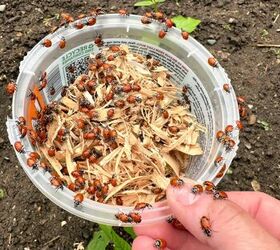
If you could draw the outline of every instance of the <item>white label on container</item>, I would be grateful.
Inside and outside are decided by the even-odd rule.
[[[213,128],[213,109],[206,91],[201,82],[185,63],[167,51],[163,49],[144,42],[131,39],[117,38],[112,39],[104,39],[104,46],[109,46],[113,44],[126,44],[132,52],[138,53],[144,55],[149,55],[157,60],[171,72],[171,80],[180,86],[187,85],[189,89],[189,99],[191,103],[192,112],[196,115],[198,121],[207,128],[207,133],[200,136],[200,145],[202,145],[204,152],[203,157],[196,157],[191,160],[196,162],[191,169],[188,170],[188,174],[192,176],[198,173],[199,169],[194,169],[193,167],[197,166],[201,167],[203,162],[206,162],[210,152],[214,133]],[[45,89],[45,97],[47,102],[60,99],[60,92],[63,86],[66,86],[74,82],[75,78],[81,74],[87,73],[89,55],[98,53],[99,48],[92,43],[87,43],[71,50],[66,53],[53,62],[47,70],[48,78],[48,88],[55,87],[55,93],[52,97],[50,94],[50,89]]]

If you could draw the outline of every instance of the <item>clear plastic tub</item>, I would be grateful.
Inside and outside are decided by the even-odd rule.
[[[197,157],[193,157],[187,169],[186,176],[200,182],[208,180],[218,183],[220,179],[214,178],[220,169],[214,165],[214,160],[218,155],[222,155],[228,168],[237,151],[239,131],[235,130],[232,135],[237,144],[234,149],[228,152],[215,138],[216,131],[224,129],[229,123],[234,125],[239,118],[238,107],[235,94],[232,88],[230,93],[223,91],[223,84],[231,82],[220,65],[216,68],[209,66],[207,61],[211,54],[199,43],[191,37],[187,41],[182,39],[180,30],[173,28],[169,31],[164,39],[158,39],[158,33],[163,25],[155,22],[148,25],[141,24],[140,16],[132,15],[125,17],[115,14],[98,16],[96,25],[84,27],[81,31],[72,27],[62,28],[46,37],[52,40],[53,44],[51,48],[46,48],[41,45],[42,41],[32,49],[20,64],[20,71],[17,81],[17,90],[13,98],[12,111],[12,119],[8,119],[7,126],[10,141],[12,145],[20,139],[15,124],[16,119],[20,116],[25,116],[30,121],[36,110],[45,103],[59,99],[62,87],[70,82],[72,77],[68,67],[74,66],[77,70],[74,74],[79,75],[86,67],[86,61],[90,54],[99,51],[93,42],[97,34],[102,34],[105,45],[123,43],[127,44],[131,50],[144,55],[150,54],[157,59],[173,73],[173,81],[180,85],[187,84],[190,90],[189,95],[193,112],[196,116],[199,122],[205,125],[208,131],[200,136],[200,142],[203,147],[204,155]],[[41,170],[37,171],[30,169],[26,164],[27,154],[20,154],[16,152],[19,162],[28,176],[41,192],[56,204],[75,215],[94,222],[113,225],[120,225],[119,221],[115,218],[115,214],[121,210],[128,213],[132,208],[115,206],[98,203],[87,199],[78,208],[74,208],[73,201],[73,192],[66,188],[58,191],[49,184],[50,175]],[[48,86],[54,86],[56,90],[55,96],[48,96],[49,88],[44,89],[43,93],[34,104],[28,97],[30,90],[34,90],[35,84],[43,71],[47,71],[48,79]],[[170,212],[166,202],[161,202],[148,211],[141,224],[145,224],[157,222],[166,218]],[[27,137],[21,140],[27,151],[32,151],[32,147]],[[58,44],[62,36],[66,39],[67,45],[65,49],[58,48]],[[123,223],[122,226],[128,226],[132,225]]]

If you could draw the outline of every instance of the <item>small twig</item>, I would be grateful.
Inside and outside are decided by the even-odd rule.
[[[12,234],[11,233],[9,234],[8,245],[12,244],[11,243],[11,238]]]
[[[278,14],[273,22],[274,25],[277,21],[280,15],[280,14]]]
[[[258,44],[255,46],[260,47],[271,47],[280,48],[280,44]]]
[[[43,246],[46,246],[52,242],[60,238],[60,236],[57,236],[55,237],[49,241],[44,244]]]

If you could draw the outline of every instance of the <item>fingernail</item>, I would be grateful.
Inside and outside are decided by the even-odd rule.
[[[185,183],[183,187],[180,188],[172,187],[172,191],[175,199],[176,199],[176,201],[181,203],[182,205],[187,206],[192,204],[196,202],[200,197],[200,195],[198,194],[193,194],[191,190],[193,186],[187,183]]]

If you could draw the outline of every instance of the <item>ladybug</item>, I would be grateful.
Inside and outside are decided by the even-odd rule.
[[[141,90],[141,86],[137,84],[134,84],[132,87],[133,91],[139,92]]]
[[[162,113],[164,119],[168,119],[169,115],[168,111],[164,110]]]
[[[68,86],[63,86],[61,90],[61,94],[60,92],[61,96],[62,97],[66,96],[67,92]]]
[[[74,18],[68,13],[61,13],[61,18],[63,19],[68,23],[75,21],[74,20]]]
[[[87,188],[87,192],[92,195],[94,195],[96,191],[96,190],[95,186],[92,185]]]
[[[60,189],[63,190],[63,184],[59,177],[51,177],[50,182],[52,186],[56,187],[56,189]]]
[[[167,32],[167,31],[163,29],[159,31],[158,36],[161,40],[162,39],[166,36]]]
[[[109,109],[107,112],[107,116],[109,119],[113,117],[115,112],[114,109]]]
[[[36,152],[31,152],[29,155],[29,157],[34,159],[35,160],[39,160],[40,159],[40,155]]]
[[[233,139],[229,139],[229,140],[226,146],[226,150],[229,151],[233,149],[236,143]]]
[[[230,93],[230,90],[231,88],[229,84],[225,83],[223,86],[224,91],[227,91],[225,92]]]
[[[47,85],[47,79],[45,78],[40,82],[39,91],[42,91]]]
[[[237,99],[238,104],[245,104],[245,98],[242,96],[238,96]]]
[[[84,26],[83,22],[79,21],[75,23],[74,26],[76,29],[82,29]]]
[[[42,43],[43,46],[47,48],[51,47],[52,45],[52,41],[49,39],[45,39]]]
[[[173,177],[170,179],[170,183],[172,187],[177,187],[175,188],[179,187],[182,187],[184,185],[184,181],[181,179],[177,177]]]
[[[234,128],[233,125],[227,125],[225,128],[225,132],[227,135],[233,132]]]
[[[6,93],[9,95],[13,95],[16,90],[16,88],[17,88],[15,83],[14,82],[9,82],[6,86],[5,90],[6,88]]]
[[[65,37],[61,37],[61,40],[59,42],[59,47],[60,49],[64,49],[66,45],[66,41]]]
[[[101,47],[103,44],[102,35],[101,34],[97,35],[97,36],[94,41],[95,44],[99,47]]]
[[[118,11],[121,16],[129,16],[129,14],[127,10],[125,9],[121,9]]]
[[[19,126],[23,126],[26,125],[26,119],[22,116],[20,117],[19,117],[17,121],[16,120],[16,124]]]
[[[19,131],[20,135],[20,138],[24,138],[26,135],[28,131],[28,130],[27,126],[18,126]]]
[[[166,27],[171,28],[174,26],[174,22],[170,19],[166,19],[165,22]]]
[[[69,184],[68,184],[67,188],[74,192],[76,192],[78,189],[76,185],[74,184],[76,183],[71,183]]]
[[[161,188],[158,187],[152,188],[151,192],[152,190],[152,193],[157,194],[163,193],[162,192],[163,190]]]
[[[218,166],[220,162],[221,163],[222,162],[224,158],[222,156],[218,156],[215,160],[214,164],[215,162],[215,166]]]
[[[138,202],[134,208],[134,210],[142,210],[146,208],[152,208],[152,205],[148,204],[150,203],[140,202],[139,204]]]
[[[85,126],[85,121],[82,119],[80,118],[76,120],[77,127],[80,129],[83,129]]]
[[[204,233],[207,237],[211,237],[212,235],[212,231],[210,222],[209,218],[208,218],[205,216],[203,216],[200,220],[201,229],[202,229]]]
[[[123,201],[121,197],[119,196],[117,197],[116,198],[116,203],[118,206],[122,206],[123,205]]]
[[[96,24],[96,18],[92,17],[89,17],[87,20],[87,24],[88,26],[92,26]]]
[[[125,105],[125,101],[122,100],[118,100],[114,102],[114,104],[117,108],[121,108],[122,109]]]
[[[133,222],[133,219],[129,216],[126,214],[122,212],[120,212],[114,216],[116,217],[116,218],[122,222],[126,223],[130,223]]]
[[[29,157],[27,160],[27,164],[30,168],[35,169],[37,170],[38,168],[37,160],[36,160],[33,158]]]
[[[213,193],[216,189],[216,187],[213,182],[209,181],[204,181],[203,186],[204,184],[205,190],[207,193]]]
[[[152,23],[152,19],[148,18],[147,16],[143,16],[141,19],[141,22],[144,24],[148,24]]]
[[[195,194],[201,194],[203,191],[203,186],[199,184],[197,184],[193,186],[191,190],[192,193]]]
[[[209,59],[208,57],[208,64],[213,67],[218,67],[218,62],[214,57],[210,57]]]
[[[181,130],[176,126],[169,126],[168,129],[172,134],[175,134],[179,132]]]
[[[122,91],[126,93],[130,93],[128,92],[132,91],[132,86],[129,84],[124,84],[122,88]]]
[[[49,151],[47,151],[49,156],[52,157],[56,156],[55,155],[55,153],[56,151],[54,146],[52,146],[47,150]]]
[[[243,118],[247,116],[247,111],[246,107],[242,106],[239,106],[239,113],[242,118]]]
[[[43,172],[50,172],[50,170],[51,170],[49,166],[45,161],[41,161],[40,163],[40,167],[45,171]]]
[[[167,219],[167,222],[173,226],[175,228],[179,230],[185,231],[186,230],[184,226],[178,219],[173,216],[169,216]]]
[[[216,137],[219,142],[222,142],[224,140],[225,134],[223,131],[219,131],[216,133]]]
[[[220,178],[223,177],[224,173],[226,169],[226,164],[224,164],[222,168],[220,170],[216,176],[216,178]]]
[[[49,90],[49,93],[52,97],[56,92],[56,91],[54,87],[55,86],[51,86]]]
[[[160,249],[165,249],[167,246],[167,242],[165,240],[161,239],[156,239],[154,245],[155,248]]]
[[[188,40],[189,37],[189,33],[185,31],[182,31],[181,34],[182,38],[186,40]]]
[[[14,144],[14,148],[15,148],[17,152],[21,153],[25,153],[24,147],[23,146],[21,142],[20,141],[16,141]]]
[[[136,223],[140,223],[142,220],[142,218],[140,214],[135,212],[131,212],[127,215],[130,217],[131,217],[133,222]]]
[[[84,199],[84,195],[81,193],[77,193],[74,197],[74,207],[76,207],[80,205],[83,201]]]
[[[164,18],[164,14],[161,12],[154,12],[156,13],[152,13],[153,18],[157,20],[163,20]]]
[[[117,185],[117,178],[116,180],[115,176],[111,176],[113,177],[109,180],[109,183],[114,187],[118,186]]]
[[[157,97],[155,98],[159,101],[161,101],[165,98],[164,97],[163,93],[159,92],[155,95]]]
[[[244,127],[241,121],[237,120],[236,123],[238,129],[241,130],[244,128]]]
[[[228,198],[228,194],[227,196],[226,192],[222,191],[215,191],[213,195],[213,199],[216,200],[218,199],[223,200]]]

